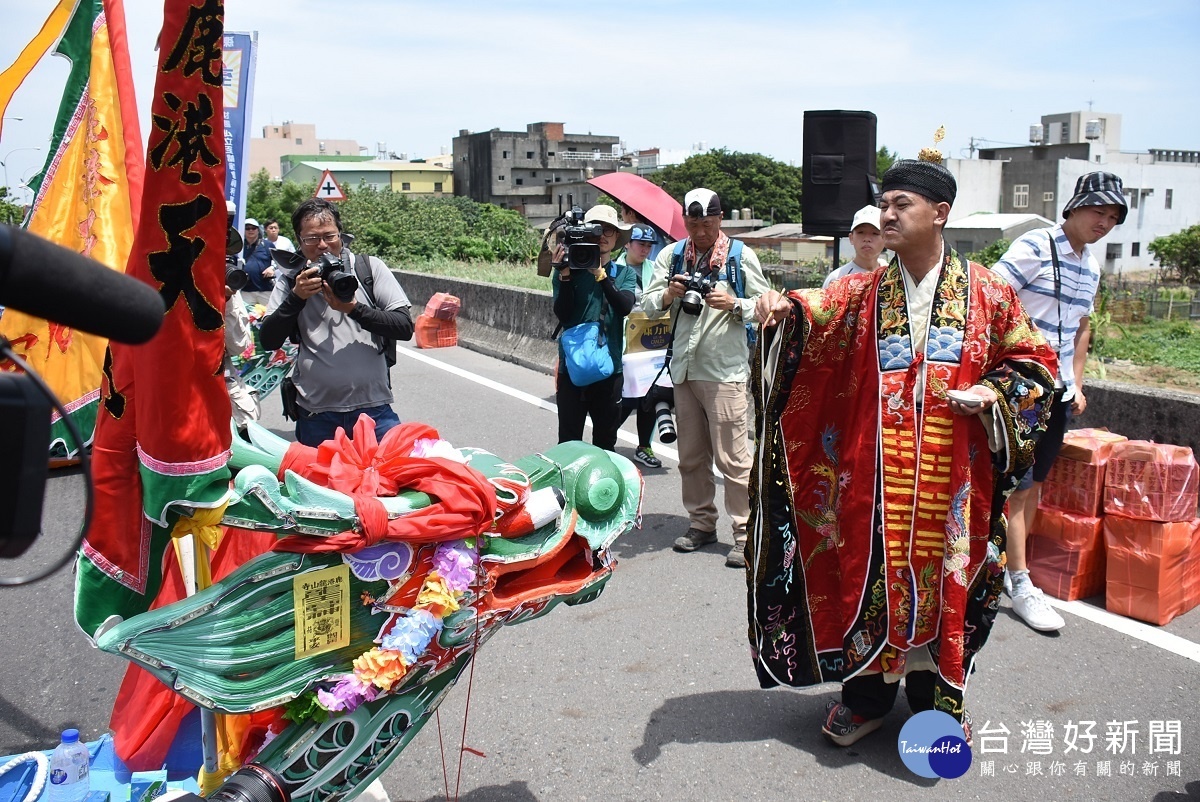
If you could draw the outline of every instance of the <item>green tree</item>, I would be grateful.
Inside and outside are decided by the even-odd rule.
[[[15,225],[20,225],[23,220],[24,214],[24,207],[20,202],[15,202],[16,197],[9,194],[8,187],[0,186],[0,223]]]
[[[898,152],[894,151],[889,151],[886,146],[881,146],[877,153],[877,167],[876,176],[881,180],[883,176],[898,158]]]
[[[312,196],[316,190],[316,181],[305,184],[294,182],[281,182],[272,179],[265,168],[252,176],[247,189],[247,204],[246,217],[258,220],[264,227],[269,219],[278,219],[281,234],[296,242],[296,234],[292,229],[291,214],[302,201]]]
[[[529,262],[536,256],[540,238],[517,212],[459,197],[430,198],[410,196],[363,184],[357,187],[343,187],[348,198],[338,204],[343,229],[356,238],[353,250],[374,254],[395,267],[407,261],[442,257],[467,260]],[[263,170],[253,177],[248,188],[247,215],[263,223],[272,218],[279,219],[282,233],[297,242],[290,217],[299,204],[314,195],[317,183],[276,182]]]
[[[1004,256],[1011,244],[1009,240],[1000,238],[978,251],[969,254],[968,258],[972,261],[990,268],[990,267],[998,262]]]
[[[1167,236],[1156,238],[1149,244],[1148,249],[1159,262],[1165,278],[1174,278],[1186,283],[1194,283],[1200,280],[1200,224]]]
[[[716,149],[689,158],[681,164],[667,167],[648,177],[681,202],[686,192],[698,187],[706,187],[718,193],[726,209],[750,207],[757,217],[779,222],[799,222],[801,215],[801,169],[763,155]]]

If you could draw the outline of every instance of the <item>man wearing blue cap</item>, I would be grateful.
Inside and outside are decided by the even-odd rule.
[[[1030,627],[1039,631],[1057,631],[1066,622],[1045,600],[1042,592],[1030,581],[1026,550],[1026,538],[1035,518],[1040,489],[1061,449],[1066,428],[1072,417],[1084,413],[1083,375],[1090,336],[1089,321],[1100,278],[1100,268],[1089,248],[1125,220],[1128,210],[1120,178],[1110,173],[1097,171],[1079,177],[1074,195],[1063,209],[1063,222],[1053,228],[1030,231],[1018,238],[993,269],[1013,287],[1030,317],[1058,355],[1055,400],[1046,433],[1038,443],[1032,467],[1010,498],[1006,589],[1011,595],[1014,612]]]

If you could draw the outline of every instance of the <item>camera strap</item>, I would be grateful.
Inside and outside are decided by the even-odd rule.
[[[1053,266],[1053,270],[1054,290],[1057,308],[1057,324],[1058,346],[1056,353],[1060,353],[1063,346],[1061,291],[1061,272],[1060,261],[1053,233],[1051,230],[1049,240]]]

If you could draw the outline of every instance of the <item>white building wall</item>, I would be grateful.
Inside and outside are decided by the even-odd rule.
[[[978,212],[998,213],[1000,209],[1000,200],[1002,189],[1002,170],[1003,162],[992,160],[978,160],[948,159],[944,163],[947,168],[955,177],[957,184],[957,195],[949,217],[949,223]]]
[[[1106,163],[1098,165],[1079,160],[1061,160],[1059,164],[1057,196],[1064,205],[1073,195],[1076,182],[1080,176],[1100,168],[1121,177],[1128,202],[1133,192],[1138,191],[1138,209],[1131,208],[1125,223],[1114,228],[1110,234],[1094,246],[1093,250],[1105,273],[1118,273],[1159,267],[1148,250],[1149,243],[1156,238],[1172,234],[1200,223],[1200,164],[1172,164]],[[1120,245],[1121,257],[1110,260],[1105,258],[1110,245]],[[1172,209],[1165,209],[1167,189],[1172,190]],[[1132,255],[1132,245],[1138,243],[1140,253],[1137,257]]]

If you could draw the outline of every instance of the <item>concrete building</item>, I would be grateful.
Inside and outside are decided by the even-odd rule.
[[[631,154],[631,165],[634,171],[640,176],[645,177],[666,167],[681,164],[693,155],[702,154],[708,150],[705,142],[694,144],[690,150],[671,150],[659,148],[653,148],[638,150]]]
[[[600,192],[586,183],[588,178],[618,170],[622,160],[618,136],[565,133],[563,123],[540,122],[527,125],[525,132],[493,130],[477,133],[464,129],[453,140],[453,166],[455,194],[516,210],[535,225],[544,225],[558,215],[560,201],[565,205],[567,194],[573,195],[575,204],[586,209],[595,204]]]
[[[331,156],[359,156],[366,148],[360,147],[355,140],[318,139],[315,125],[287,121],[280,124],[264,126],[262,138],[250,138],[250,165],[251,175],[257,174],[261,170],[266,169],[273,180],[281,180],[281,158],[286,155],[305,155],[315,159]]]
[[[343,189],[353,189],[363,185],[409,195],[439,197],[453,194],[453,169],[422,162],[378,161],[313,161],[298,161],[282,179],[302,183],[319,180],[326,170],[330,171],[334,178]]]
[[[1105,274],[1157,267],[1147,248],[1151,241],[1200,223],[1200,151],[1157,148],[1144,152],[1120,151],[1121,115],[1101,112],[1075,112],[1044,116],[1041,123],[1031,127],[1031,146],[980,149],[978,160],[947,160],[947,166],[959,182],[960,193],[951,214],[951,223],[977,212],[1042,216],[1051,221],[1060,222],[1062,206],[1072,197],[1077,178],[1098,168],[1121,176],[1130,210],[1126,223],[1115,228],[1100,244],[1096,253]]]
[[[983,212],[978,212],[971,215],[959,218],[948,223],[944,230],[944,235],[954,249],[964,255],[977,251],[1000,239],[1012,240],[1033,229],[1053,227],[1054,221],[1037,214],[999,214]]]
[[[822,260],[827,264],[832,261],[834,237],[810,235],[803,233],[801,224],[781,223],[743,233],[738,233],[731,235],[758,252],[769,250],[774,251],[780,258],[780,263],[784,265],[793,265]],[[854,257],[852,248],[849,257]],[[847,252],[842,250],[842,256]]]

